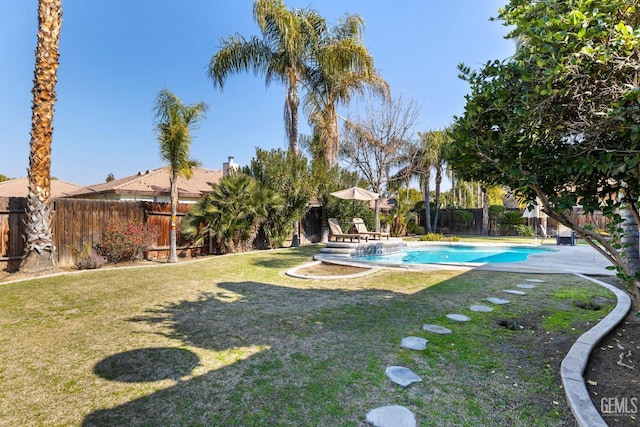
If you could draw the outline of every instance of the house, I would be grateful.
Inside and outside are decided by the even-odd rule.
[[[0,197],[21,197],[26,198],[28,194],[28,178],[17,178],[1,182],[0,183]],[[50,181],[50,196],[52,199],[66,197],[70,197],[71,194],[83,188],[83,186],[55,179]]]
[[[72,193],[67,197],[87,199],[123,200],[132,201],[143,201],[163,203],[170,203],[170,171],[169,166],[141,172],[134,175],[102,183],[88,186]],[[220,182],[223,176],[223,171],[196,167],[192,169],[193,174],[190,180],[178,177],[178,190],[180,203],[195,203],[205,194],[211,192],[211,185]]]

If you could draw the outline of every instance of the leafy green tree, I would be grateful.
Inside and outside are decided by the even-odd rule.
[[[251,249],[262,223],[274,212],[283,209],[284,205],[281,197],[273,191],[260,186],[256,180],[243,173],[236,173],[226,177],[218,184],[212,184],[212,191],[195,204],[182,222],[182,231],[185,236],[199,242],[203,240],[208,233],[222,253],[243,251]]]
[[[26,211],[27,217],[25,225],[26,255],[19,268],[23,272],[36,273],[54,270],[56,266],[56,249],[53,243],[52,224],[52,208],[50,190],[51,150],[53,129],[54,106],[56,99],[57,70],[59,63],[59,44],[62,21],[62,9],[61,0],[38,0],[38,28],[32,96],[32,120],[28,176],[29,186]]]
[[[222,88],[227,77],[235,73],[253,71],[257,74],[264,74],[267,87],[275,80],[284,83],[287,88],[285,103],[285,128],[289,141],[289,149],[294,153],[298,153],[298,121],[300,98],[298,87],[304,77],[313,48],[317,43],[317,38],[326,23],[314,10],[300,9],[289,10],[281,0],[256,0],[253,9],[254,18],[262,33],[262,38],[255,36],[247,39],[241,35],[230,36],[222,40],[222,47],[210,60],[208,74],[215,87]]]
[[[270,209],[267,216],[262,224],[262,229],[269,241],[270,247],[275,248],[280,247],[289,233],[293,232],[295,227],[304,216],[308,209],[309,202],[314,195],[315,186],[310,176],[308,161],[303,155],[279,149],[268,151],[256,147],[256,156],[251,160],[250,165],[244,168],[244,172],[258,181],[263,187],[276,193],[283,198],[283,209]]]
[[[10,179],[11,178],[9,178],[6,176],[2,174],[0,174],[0,182],[6,181]]]
[[[451,160],[461,176],[498,185],[506,185],[527,202],[534,202],[538,197],[546,214],[575,231],[618,268],[620,274],[632,283],[631,291],[640,303],[637,247],[629,247],[624,238],[637,237],[637,231],[625,234],[617,224],[623,223],[621,209],[626,209],[636,224],[640,218],[638,207],[640,192],[640,129],[637,118],[640,95],[637,71],[640,67],[640,18],[637,1],[613,0],[605,2],[548,0],[543,2],[530,0],[511,0],[500,13],[499,19],[514,28],[511,35],[522,41],[515,56],[504,62],[489,62],[477,72],[461,65],[462,75],[471,85],[463,117],[457,118],[454,131],[455,149]],[[566,212],[579,203],[587,213],[600,209],[612,224],[613,239],[573,223]]]
[[[199,164],[190,158],[190,148],[192,140],[191,133],[197,126],[198,121],[204,118],[207,107],[203,102],[191,105],[184,105],[177,96],[165,88],[158,95],[155,102],[155,130],[160,146],[160,152],[162,159],[168,163],[170,171],[170,200],[171,204],[170,235],[170,251],[168,262],[173,263],[178,262],[176,247],[176,223],[178,199],[178,192],[177,183],[178,177],[191,178],[193,168]]]

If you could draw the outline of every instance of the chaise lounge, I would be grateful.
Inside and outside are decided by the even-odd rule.
[[[374,239],[379,238],[377,239],[382,239],[382,237],[386,237],[388,241],[390,234],[387,232],[368,231],[366,226],[364,222],[361,218],[353,218],[353,223],[358,234],[367,235]]]
[[[352,243],[355,238],[359,243],[361,240],[368,241],[369,236],[356,233],[351,234],[349,233],[343,233],[340,226],[338,222],[335,218],[329,218],[328,221],[330,228],[330,233],[329,240],[331,240],[331,237],[335,238],[336,243],[340,238],[344,242],[348,238]]]

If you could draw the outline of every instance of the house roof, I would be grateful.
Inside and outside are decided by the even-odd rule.
[[[28,178],[18,178],[0,182],[0,197],[27,197],[28,193]],[[83,186],[59,180],[51,180],[51,192],[50,196],[53,198],[69,197],[70,194],[82,188]]]
[[[122,178],[111,181],[88,186],[81,189],[71,194],[70,197],[79,198],[90,195],[101,194],[130,194],[150,196],[160,196],[169,195],[170,191],[170,175],[169,166],[161,168],[139,172],[135,175]],[[198,198],[211,191],[211,184],[215,183],[219,183],[222,178],[222,171],[202,168],[192,168],[193,175],[191,179],[187,180],[181,177],[178,178],[178,189],[179,197],[189,197]]]

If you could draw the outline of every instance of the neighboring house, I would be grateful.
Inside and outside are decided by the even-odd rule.
[[[138,201],[144,201],[164,203],[170,203],[170,174],[169,165],[161,168],[139,172],[135,175],[85,187],[68,196],[73,198]],[[203,168],[192,168],[193,174],[189,181],[179,176],[178,181],[179,202],[184,203],[195,203],[205,194],[211,192],[211,184],[219,183],[223,176],[223,171]]]
[[[19,178],[1,182],[0,183],[0,197],[22,197],[26,198],[28,194],[28,178]],[[59,180],[51,180],[51,193],[50,195],[52,199],[58,198],[69,197],[73,193],[83,188],[83,186]]]

